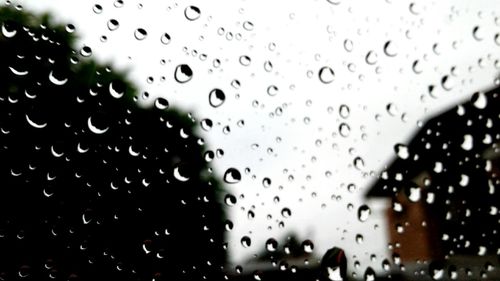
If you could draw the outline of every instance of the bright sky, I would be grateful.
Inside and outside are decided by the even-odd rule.
[[[301,238],[314,241],[314,252],[319,256],[332,246],[344,247],[350,256],[356,255],[364,268],[371,266],[378,269],[387,252],[386,227],[383,218],[383,202],[365,202],[363,195],[376,174],[394,157],[393,145],[407,141],[417,128],[417,121],[460,101],[476,91],[491,87],[500,67],[500,39],[494,35],[500,33],[500,2],[491,0],[473,1],[400,1],[393,0],[353,1],[313,0],[309,1],[291,0],[144,1],[126,0],[121,8],[112,0],[72,1],[57,0],[35,1],[19,1],[27,10],[51,11],[63,22],[72,22],[81,38],[79,46],[90,46],[96,59],[129,71],[129,77],[154,98],[160,96],[167,98],[170,104],[191,112],[197,120],[210,118],[215,124],[209,132],[201,132],[212,150],[223,149],[224,155],[212,163],[221,179],[227,168],[236,167],[244,176],[240,183],[227,186],[227,192],[238,197],[237,205],[228,208],[235,228],[228,234],[231,259],[236,264],[263,250],[266,239],[273,237],[280,241],[288,233],[295,232]],[[174,80],[174,71],[178,64],[188,64],[195,74],[190,82],[181,84]],[[219,87],[226,95],[226,101],[218,108],[209,106],[209,91]],[[372,209],[372,214],[365,223],[357,220],[357,209],[367,203]],[[326,84],[319,80],[319,70],[326,66],[334,70],[333,82]],[[185,17],[185,9],[192,5],[202,11],[198,19],[191,21]],[[147,30],[147,37],[138,41],[133,34],[138,27]],[[246,235],[252,239],[252,245],[244,249],[239,240]],[[107,24],[112,18],[119,22],[119,28],[111,32]],[[341,104],[350,108],[347,118],[340,117]],[[163,33],[168,33],[172,40],[166,45],[161,42]],[[358,245],[354,239],[357,233],[364,235],[364,242]],[[285,206],[291,210],[291,216],[286,218],[280,213]],[[251,58],[249,66],[240,64],[242,55]],[[279,89],[273,97],[266,92],[271,85]],[[353,162],[359,156],[365,164],[355,168]],[[267,176],[272,184],[267,188],[261,183]],[[236,79],[242,84],[237,90],[230,83]],[[103,6],[99,13],[92,11],[95,4]],[[368,259],[372,253],[379,255],[375,262]],[[429,84],[436,87],[431,96],[428,90]],[[230,134],[223,133],[224,126],[230,126]],[[348,192],[350,182],[357,187]],[[252,220],[247,213],[251,210],[255,215]],[[264,67],[269,60],[273,67]],[[242,119],[245,126],[237,126]]]

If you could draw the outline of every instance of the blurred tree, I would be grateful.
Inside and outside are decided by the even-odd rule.
[[[95,62],[89,57],[92,50],[87,48],[74,52],[74,27],[52,24],[49,15],[35,16],[18,8],[2,7],[0,11],[0,211],[0,280],[74,280],[215,280],[222,279],[220,267],[224,264],[225,254],[223,247],[223,213],[218,199],[219,183],[212,178],[208,166],[203,157],[203,140],[194,134],[194,119],[169,107],[166,100],[159,98],[154,108],[144,109],[136,105],[136,91],[125,76]]]

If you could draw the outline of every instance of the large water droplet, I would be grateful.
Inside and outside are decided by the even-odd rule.
[[[327,66],[325,66],[321,68],[318,73],[319,78],[322,83],[327,84],[332,83],[335,78],[335,74],[333,70],[329,67]]]
[[[103,10],[102,6],[98,4],[95,4],[93,7],[93,9],[94,13],[99,14],[101,14]]]
[[[241,181],[241,173],[235,168],[228,168],[225,173],[223,178],[225,182],[229,184],[233,184],[237,183]]]
[[[285,209],[284,207],[281,211],[281,215],[285,218],[289,218],[291,215],[292,214],[290,209],[285,207]]]
[[[472,102],[475,107],[479,109],[483,109],[486,108],[487,104],[487,99],[486,95],[482,92],[478,92],[474,93],[471,99]]]
[[[91,132],[95,133],[96,134],[103,134],[108,131],[109,127],[98,128],[96,125],[93,124],[96,123],[92,121],[92,117],[89,117],[87,121],[87,124]]]
[[[213,121],[210,119],[204,119],[202,120],[201,120],[200,124],[202,129],[206,131],[210,131],[213,125]]]
[[[363,205],[358,208],[358,217],[359,221],[364,222],[368,219],[371,214],[371,210],[367,205]]]
[[[339,126],[339,134],[343,137],[348,137],[350,133],[350,127],[349,125],[345,123],[341,123]]]
[[[246,55],[242,55],[241,57],[240,55],[239,61],[241,65],[245,66],[249,66],[251,63],[251,59],[250,57]]]
[[[134,37],[138,40],[144,40],[147,36],[147,32],[146,30],[142,28],[137,28],[139,29],[136,29],[134,33]]]
[[[224,92],[221,90],[217,88],[216,88],[209,92],[209,103],[212,107],[216,108],[221,106],[225,101],[226,98]]]
[[[230,206],[234,206],[237,202],[237,200],[235,196],[231,194],[227,194],[225,197],[224,202],[225,200],[226,205]]]
[[[193,21],[194,21],[200,18],[201,14],[201,12],[199,8],[195,6],[189,6],[185,8],[184,13],[185,16],[188,20]]]
[[[370,267],[368,267],[365,272],[364,276],[364,280],[367,281],[375,281],[376,279],[375,271]]]
[[[193,72],[189,65],[185,64],[181,64],[176,67],[174,75],[175,80],[179,83],[184,83],[188,82],[192,79],[193,75]]]

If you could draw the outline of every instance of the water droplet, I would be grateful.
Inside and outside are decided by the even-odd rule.
[[[88,46],[83,46],[81,50],[80,51],[80,55],[82,55],[84,57],[90,57],[92,54],[92,49]]]
[[[152,251],[152,241],[150,240],[144,240],[143,245],[142,243],[142,248],[145,253],[146,254],[150,254]]]
[[[421,64],[419,60],[415,60],[412,65],[412,70],[417,74],[419,74],[423,72]]]
[[[451,77],[447,75],[446,75],[442,77],[441,81],[441,85],[443,89],[448,91],[451,90],[454,86],[454,79]]]
[[[142,28],[137,28],[139,29],[136,29],[134,33],[134,37],[138,40],[144,40],[147,36],[147,32],[146,30]]]
[[[482,30],[479,26],[475,26],[473,29],[472,34],[474,39],[478,41],[482,41],[484,37]]]
[[[462,144],[461,145],[462,149],[468,151],[472,150],[473,146],[473,139],[472,135],[468,134],[466,134],[465,136],[464,134],[464,139]]]
[[[241,174],[237,169],[233,168],[228,168],[225,173],[223,178],[226,183],[231,184],[239,183],[241,180]]]
[[[242,55],[241,57],[240,55],[239,61],[241,65],[245,66],[249,66],[251,63],[251,59],[250,57],[246,55]]]
[[[266,250],[269,252],[274,252],[276,251],[278,246],[278,242],[273,238],[269,238],[266,242]]]
[[[179,83],[184,83],[188,82],[192,79],[193,75],[192,69],[186,64],[181,64],[176,67],[174,75],[175,80]]]
[[[364,222],[368,219],[371,214],[371,210],[367,205],[363,205],[358,208],[358,217],[359,221]]]
[[[367,281],[375,281],[376,279],[375,271],[370,267],[368,267],[365,271],[364,276],[364,280]]]
[[[341,0],[327,0],[328,3],[335,5],[339,5],[341,2]]]
[[[281,215],[285,218],[289,218],[291,215],[292,214],[290,209],[288,208],[283,208],[281,211]]]
[[[364,161],[361,157],[357,156],[359,157],[355,157],[353,161],[354,167],[359,170],[362,170],[364,167]]]
[[[475,107],[479,109],[483,109],[486,108],[487,104],[487,99],[486,95],[482,92],[478,92],[474,93],[471,99],[472,102]]]
[[[178,164],[174,167],[173,171],[173,175],[175,178],[176,179],[181,182],[187,182],[190,178],[188,174],[189,168],[182,164]]]
[[[377,53],[373,51],[370,51],[366,54],[365,59],[366,63],[370,65],[373,65],[377,63],[378,57]]]
[[[276,96],[278,93],[278,87],[274,86],[276,85],[272,85],[267,88],[267,92],[269,96]]]
[[[119,22],[115,19],[110,19],[107,24],[107,26],[110,31],[114,31],[119,28]]]
[[[358,244],[362,244],[364,240],[364,239],[363,235],[359,234],[357,234],[355,238],[356,243]]]
[[[431,262],[429,265],[429,273],[431,276],[432,280],[442,280],[445,274],[444,269],[444,267],[441,262]]]
[[[26,116],[26,120],[30,126],[34,127],[32,128],[42,129],[46,127],[47,125],[47,123],[45,122],[40,122],[38,123],[31,119],[28,115],[27,113]]]
[[[189,6],[185,8],[184,13],[185,17],[190,21],[194,21],[200,18],[201,14],[201,12],[199,8],[195,6]]]
[[[103,134],[108,131],[109,127],[99,128],[95,125],[93,124],[92,117],[89,117],[87,121],[87,124],[91,132],[93,132],[95,134]]]
[[[225,101],[226,98],[224,92],[221,90],[217,88],[216,88],[209,92],[209,103],[212,107],[216,108],[221,106]]]
[[[398,157],[402,159],[407,159],[409,158],[409,154],[408,147],[406,145],[402,144],[396,144],[394,147],[394,149]]]
[[[158,97],[155,101],[155,107],[160,110],[163,110],[168,108],[169,107],[169,103],[168,100],[162,97]]]
[[[304,252],[307,253],[312,253],[314,248],[314,245],[312,241],[310,240],[306,240],[302,242],[302,247]]]
[[[54,71],[51,71],[49,74],[49,81],[53,83],[55,85],[60,86],[66,84],[66,83],[68,80],[68,78],[57,78],[54,73]]]
[[[17,34],[17,30],[16,25],[14,22],[10,21],[6,21],[4,22],[3,22],[1,30],[2,30],[2,35],[7,38],[11,38],[15,36]]]
[[[494,41],[497,46],[500,46],[500,33],[496,33],[494,36]]]
[[[335,78],[335,74],[333,70],[329,67],[325,66],[321,68],[318,73],[319,78],[322,83],[327,84],[332,83]]]
[[[397,54],[395,44],[391,41],[390,40],[385,43],[383,48],[386,55],[390,57],[395,57]]]
[[[73,33],[75,30],[76,29],[74,25],[72,24],[67,24],[66,27],[66,32],[71,33]]]
[[[200,124],[202,129],[208,132],[209,131],[210,131],[213,125],[213,123],[211,119],[205,119],[201,120]]]
[[[262,183],[265,188],[269,188],[271,185],[271,179],[266,177],[262,180]]]
[[[237,200],[235,196],[231,194],[227,194],[225,197],[224,201],[226,204],[226,205],[230,206],[234,206],[237,202]]]
[[[343,118],[345,119],[349,117],[350,113],[350,110],[348,106],[344,104],[342,104],[339,109],[339,115]]]
[[[171,37],[168,33],[164,33],[164,35],[163,33],[160,40],[162,44],[167,45],[171,42]]]
[[[124,95],[125,91],[125,87],[124,83],[118,80],[114,80],[116,81],[112,81],[109,85],[109,89],[110,95],[114,98],[118,99],[122,97]]]
[[[273,68],[273,65],[271,61],[265,61],[264,64],[264,70],[267,72],[271,72]]]
[[[246,236],[243,236],[241,239],[241,245],[245,248],[247,248],[251,246],[251,241],[250,237]]]
[[[28,74],[30,72],[27,70],[19,70],[9,66],[9,70],[15,75],[20,76],[24,76]]]
[[[101,14],[103,10],[102,6],[98,4],[95,4],[93,7],[93,12],[97,14]]]
[[[253,23],[249,21],[245,21],[243,24],[243,28],[248,31],[252,31],[254,27],[254,24]]]
[[[348,137],[350,133],[350,127],[349,125],[345,123],[341,123],[339,126],[339,134],[343,137]]]

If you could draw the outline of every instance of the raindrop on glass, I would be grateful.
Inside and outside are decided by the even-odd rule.
[[[120,27],[119,22],[115,19],[111,19],[107,22],[107,26],[110,31],[114,31]]]
[[[371,209],[366,205],[363,205],[358,208],[358,217],[359,221],[364,222],[368,219],[371,213]]]
[[[147,32],[146,30],[142,28],[139,28],[135,30],[134,35],[135,38],[140,41],[145,39],[147,36]]]
[[[189,65],[185,64],[181,64],[177,66],[175,70],[174,75],[175,80],[179,83],[184,83],[188,82],[192,79],[193,75],[193,72]]]
[[[171,42],[171,38],[169,34],[168,33],[164,33],[163,35],[162,33],[161,40],[160,38],[162,44],[166,45],[170,43]]]
[[[221,106],[225,101],[226,97],[223,91],[217,88],[214,89],[209,92],[209,103],[212,107],[216,108]]]
[[[319,78],[322,83],[327,84],[332,83],[335,78],[335,74],[333,70],[329,67],[325,66],[321,68],[318,73]]]
[[[185,8],[184,13],[185,17],[190,21],[194,21],[200,18],[201,14],[201,12],[199,8],[195,6],[189,6]]]
[[[235,168],[228,168],[224,174],[223,181],[229,184],[235,184],[240,182],[241,180],[241,173]]]
[[[169,106],[168,100],[162,97],[158,97],[155,101],[155,103],[154,104],[157,109],[163,110],[168,108]]]

